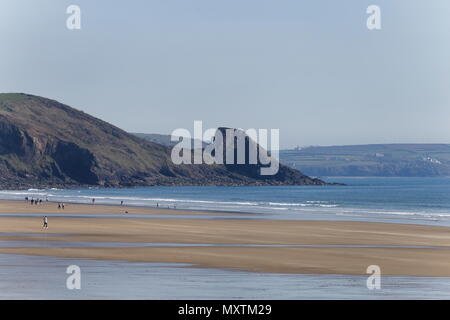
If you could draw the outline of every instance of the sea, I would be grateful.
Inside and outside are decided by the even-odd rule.
[[[96,204],[108,204],[117,205],[124,200],[124,205],[185,210],[201,210],[219,214],[221,212],[243,212],[242,219],[321,220],[333,220],[405,223],[450,226],[450,178],[335,178],[329,177],[324,179],[329,182],[338,182],[346,185],[340,186],[333,185],[321,186],[193,186],[116,188],[50,189],[8,190],[0,191],[0,199],[22,200],[26,197],[66,203],[91,203],[94,198]]]

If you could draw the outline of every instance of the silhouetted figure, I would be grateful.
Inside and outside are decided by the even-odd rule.
[[[47,216],[44,216],[43,219],[43,228],[46,228],[47,230],[48,226],[48,220]]]

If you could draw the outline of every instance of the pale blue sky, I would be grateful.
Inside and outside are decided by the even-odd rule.
[[[124,1],[102,0],[1,0],[0,5],[0,92],[25,92],[53,98],[101,118],[129,131],[156,133],[169,133],[176,128],[192,129],[194,120],[204,120],[204,127],[279,128],[282,146],[414,142],[450,142],[450,0],[309,0],[136,0]],[[382,31],[369,31],[366,27],[366,7],[371,4],[380,5],[382,12]],[[66,30],[66,7],[77,3],[82,9],[82,31]]]

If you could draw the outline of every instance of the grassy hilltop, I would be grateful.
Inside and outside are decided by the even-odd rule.
[[[319,176],[354,176],[415,177],[450,176],[450,144],[374,144],[372,145],[361,145],[318,147],[309,147],[297,150],[284,150],[280,152],[280,158],[286,164],[303,171],[308,175]]]

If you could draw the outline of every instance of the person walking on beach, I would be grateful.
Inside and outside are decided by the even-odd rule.
[[[61,205],[62,204],[58,203],[58,209],[61,209]]]
[[[95,204],[95,198],[92,198],[92,204]]]
[[[64,211],[65,206],[63,202],[61,205],[61,206]]]
[[[43,228],[47,229],[48,227],[48,220],[47,216],[44,216],[43,219]]]
[[[121,201],[121,207],[123,205],[123,201]]]

